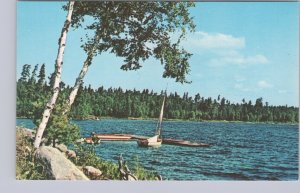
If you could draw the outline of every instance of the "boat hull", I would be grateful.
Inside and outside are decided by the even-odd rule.
[[[142,140],[138,140],[137,143],[140,147],[160,147],[162,143],[162,140],[159,140],[155,142],[150,142],[146,139]]]
[[[85,138],[83,142],[85,142],[87,144],[100,144],[101,140],[100,139],[96,140],[94,140],[90,137],[86,138]]]

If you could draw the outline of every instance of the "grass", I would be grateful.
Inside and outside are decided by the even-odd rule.
[[[158,174],[157,174],[154,172],[148,171],[142,167],[142,165],[140,163],[138,156],[136,156],[131,164],[131,162],[129,162],[130,167],[131,165],[133,169],[132,171],[139,180],[157,180]]]
[[[121,180],[120,175],[118,169],[118,165],[112,162],[104,160],[97,156],[95,152],[94,146],[90,145],[83,145],[75,147],[75,151],[77,152],[77,157],[71,160],[77,165],[82,166],[92,166],[102,171],[103,175],[101,176],[97,179],[96,180],[108,179],[109,180]],[[157,176],[154,172],[148,171],[143,168],[139,162],[137,158],[133,161],[134,162],[128,164],[133,174],[140,180],[156,180],[156,176]]]
[[[44,169],[42,165],[35,161],[34,156],[34,149],[33,144],[31,139],[25,136],[24,135],[19,129],[17,129],[16,138],[16,179],[21,180],[44,180],[49,179],[49,178],[44,171]]]

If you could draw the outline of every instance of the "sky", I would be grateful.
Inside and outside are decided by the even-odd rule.
[[[191,8],[190,12],[196,25],[195,33],[189,33],[182,43],[183,47],[194,55],[190,60],[191,71],[187,77],[193,83],[189,84],[176,83],[174,79],[162,79],[163,67],[158,59],[150,58],[142,64],[142,68],[136,71],[122,71],[120,67],[123,60],[107,52],[95,57],[84,80],[84,85],[96,88],[100,86],[117,88],[142,90],[146,88],[158,92],[168,87],[168,92],[176,92],[181,95],[187,91],[191,97],[198,93],[205,98],[210,97],[216,99],[219,95],[235,103],[241,103],[242,99],[254,101],[260,97],[271,105],[278,105],[299,106],[299,3],[295,2],[282,3],[272,2],[267,3],[243,2],[197,2],[195,8]],[[67,13],[61,9],[62,2],[26,2],[18,1],[17,6],[17,77],[19,79],[23,64],[29,64],[33,65],[45,63],[47,75],[53,72],[58,48],[58,39]],[[86,56],[85,52],[80,48],[80,37],[84,37],[85,31],[71,29],[68,34],[65,52],[62,79],[65,83],[72,86],[79,73]],[[172,37],[176,37],[176,33]]]

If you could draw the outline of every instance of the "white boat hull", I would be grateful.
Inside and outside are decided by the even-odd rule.
[[[157,147],[161,146],[162,142],[162,140],[158,138],[157,134],[156,136],[146,139],[138,140],[137,142],[139,146],[144,147]]]

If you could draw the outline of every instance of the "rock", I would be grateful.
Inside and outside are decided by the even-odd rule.
[[[136,181],[139,179],[137,177],[132,174],[128,174],[127,180],[130,181]]]
[[[35,156],[36,160],[44,166],[45,170],[45,171],[48,175],[50,179],[59,180],[90,180],[84,175],[85,174],[81,171],[69,160],[57,149],[49,146],[42,146],[36,150]]]
[[[65,152],[68,158],[76,158],[76,152],[72,150],[68,150]]]
[[[99,179],[99,177],[103,174],[101,173],[103,172],[98,169],[91,166],[84,166],[82,169],[82,170],[86,176],[87,175],[90,179]]]
[[[28,128],[17,127],[18,130],[21,131],[22,134],[27,137],[33,139],[35,136],[35,130],[27,129]]]
[[[60,145],[56,145],[56,148],[62,152],[64,153],[68,151],[68,150],[67,146],[63,144],[58,144]]]

